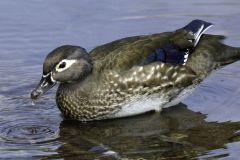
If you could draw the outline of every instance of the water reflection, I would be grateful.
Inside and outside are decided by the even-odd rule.
[[[66,159],[108,159],[128,158],[132,159],[143,158],[147,159],[164,158],[173,158],[177,159],[186,158],[191,158],[206,154],[210,157],[218,157],[225,156],[231,153],[226,147],[224,153],[215,149],[224,148],[226,143],[231,144],[239,138],[237,134],[233,136],[240,129],[240,123],[223,122],[225,123],[207,122],[205,120],[206,116],[200,113],[191,111],[185,105],[181,104],[180,105],[164,110],[163,114],[155,113],[151,113],[144,115],[123,119],[109,120],[97,122],[86,123],[82,123],[74,121],[62,121],[60,128],[60,137],[59,139],[63,145],[57,149],[58,155],[47,157],[50,158],[58,158],[63,157]],[[212,149],[215,154],[209,153]]]
[[[198,157],[201,159],[210,158],[229,157],[234,158],[238,157],[238,150],[240,146],[240,122],[210,122],[206,121],[207,116],[199,112],[195,112],[189,109],[186,105],[182,104],[172,107],[164,109],[162,113],[150,113],[134,117],[119,119],[82,123],[75,121],[62,120],[52,97],[46,99],[44,98],[34,106],[31,105],[29,97],[21,96],[23,97],[6,98],[2,97],[2,104],[9,104],[8,109],[1,109],[0,114],[1,119],[0,126],[0,144],[1,158],[20,158],[46,158],[83,159],[90,160],[121,159],[125,158],[132,159],[142,158],[149,159],[163,158],[186,159]],[[15,104],[19,104],[19,107],[14,107]],[[14,119],[11,115],[15,115]]]

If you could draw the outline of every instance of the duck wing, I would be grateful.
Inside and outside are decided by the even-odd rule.
[[[183,65],[173,65],[166,63],[159,62],[155,62],[150,64],[142,66],[135,66],[133,67],[129,70],[123,72],[119,72],[111,70],[105,73],[106,78],[107,76],[106,80],[108,83],[109,81],[112,86],[113,87],[119,88],[122,90],[129,90],[133,89],[133,90],[139,87],[143,89],[144,91],[144,88],[155,90],[162,90],[160,91],[177,88],[178,89],[183,89],[188,86],[193,84],[197,84],[200,82],[196,73],[191,69],[187,66]]]
[[[158,48],[162,48],[167,41],[171,33],[160,33],[162,34],[158,34],[142,36],[129,37],[118,40],[98,47],[94,49],[90,52],[90,55],[93,61],[95,71],[100,72],[107,70],[116,70],[123,71],[128,70],[134,66],[143,64],[143,62],[149,54],[153,52]]]
[[[94,71],[98,73],[107,70],[113,70],[124,71],[128,70],[134,66],[140,66],[149,64],[158,61],[171,64],[177,65],[181,65],[186,63],[188,56],[196,46],[203,32],[211,26],[210,23],[199,20],[194,20],[184,27],[173,32],[168,32],[156,34],[141,36],[130,37],[121,39],[98,47],[92,50],[90,54],[94,64]]]
[[[175,97],[187,87],[190,86],[194,86],[202,80],[190,66],[185,64],[186,55],[191,54],[194,52],[202,34],[211,24],[200,20],[195,20],[184,27],[176,31],[150,35],[125,38],[100,46],[91,51],[90,55],[93,61],[93,74],[103,76],[101,80],[107,87],[109,91],[113,90],[127,93],[133,92],[129,95],[136,94],[141,94],[164,93],[169,101]]]
[[[116,102],[120,101],[121,102],[126,100],[130,102],[136,98],[140,101],[142,100],[144,101],[148,99],[148,98],[153,99],[157,98],[157,106],[166,107],[174,105],[179,103],[183,99],[191,93],[195,87],[201,80],[195,72],[185,65],[174,65],[166,63],[159,62],[156,62],[142,66],[135,66],[128,70],[127,71],[119,72],[112,70],[103,73],[104,77],[101,81],[104,87],[100,89],[104,92],[115,92],[111,96]],[[104,96],[109,94],[102,93]],[[161,109],[159,108],[155,108],[156,110]]]

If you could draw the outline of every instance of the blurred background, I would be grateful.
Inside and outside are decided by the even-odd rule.
[[[240,98],[240,62],[232,64],[214,73],[199,86],[194,93],[179,105],[166,109],[161,113],[151,113],[130,118],[88,123],[84,123],[63,120],[55,102],[55,93],[54,89],[33,106],[28,96],[39,80],[42,72],[42,64],[46,55],[52,50],[60,45],[67,44],[79,45],[89,50],[99,45],[124,37],[169,31],[173,31],[184,26],[194,19],[201,19],[215,24],[207,33],[226,35],[225,43],[234,46],[240,46],[240,33],[239,29],[240,23],[240,0],[206,0],[198,1],[190,0],[180,1],[174,0],[170,1],[156,0],[81,0],[77,1],[73,0],[27,0],[23,1],[13,0],[1,0],[0,5],[0,158],[5,159],[15,158],[22,159],[40,159],[44,158],[55,159],[136,159],[140,158],[147,159],[187,159],[191,158],[204,159],[209,158],[236,159],[240,156],[239,152],[240,146],[239,140],[240,118],[239,114]]]

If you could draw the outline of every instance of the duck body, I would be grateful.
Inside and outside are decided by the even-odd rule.
[[[61,60],[65,58],[75,64],[74,58],[69,58],[63,56],[68,49],[75,46],[64,46],[50,53],[46,59],[52,59],[57,52],[61,52],[59,60],[55,59],[45,63],[45,68],[52,68],[44,71],[45,78],[49,76],[50,82],[58,81],[57,75],[60,75],[60,84],[57,91],[56,98],[57,105],[65,117],[82,121],[87,121],[122,117],[140,114],[146,112],[153,110],[159,111],[163,108],[177,104],[183,99],[190,94],[199,83],[214,70],[240,59],[240,49],[228,46],[222,43],[223,36],[201,34],[212,24],[199,20],[195,20],[183,28],[173,32],[168,32],[157,34],[131,37],[122,39],[97,47],[90,52],[86,61],[82,61],[79,68],[82,72],[80,78],[71,78],[77,75],[77,69],[71,72],[71,67],[63,71],[64,75],[61,77],[59,71],[54,72],[57,68],[63,64]],[[31,93],[34,100],[34,94],[36,94],[40,85]],[[71,81],[67,81],[63,77],[70,77]],[[87,67],[88,65],[81,65],[86,63],[92,67]]]
[[[175,98],[180,99],[175,104],[179,103],[182,99],[182,95],[180,93],[188,92],[194,88],[195,84],[191,85],[192,84],[187,85],[188,81],[185,82],[187,87],[183,88],[181,82],[183,79],[178,79],[178,73],[182,73],[186,71],[184,68],[180,68],[176,66],[169,68],[168,72],[174,72],[168,77],[161,77],[161,74],[164,75],[165,73],[160,73],[167,64],[161,63],[157,63],[153,66],[137,67],[132,68],[132,72],[125,73],[113,71],[108,71],[99,77],[89,77],[81,83],[77,83],[74,85],[60,84],[60,85],[57,91],[56,100],[59,107],[66,117],[73,119],[79,119],[82,121],[102,119],[115,118],[140,114],[149,111],[154,110],[158,111],[160,110]],[[192,77],[193,82],[196,77],[189,74],[188,78]],[[173,76],[172,80],[168,79]]]

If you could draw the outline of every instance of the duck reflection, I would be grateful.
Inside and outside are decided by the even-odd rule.
[[[192,158],[206,153],[211,150],[224,147],[224,144],[230,143],[234,141],[238,141],[236,134],[240,127],[240,123],[234,122],[223,122],[225,123],[209,122],[205,121],[206,116],[198,112],[194,112],[190,110],[183,104],[179,104],[179,105],[165,109],[161,114],[157,113],[149,113],[144,115],[128,118],[109,120],[94,122],[82,123],[75,121],[71,121],[63,120],[60,126],[60,140],[63,144],[58,150],[59,155],[56,157],[63,157],[66,159],[117,159],[124,158],[135,159],[140,158],[151,159],[155,159],[159,157],[180,159],[181,158]]]

